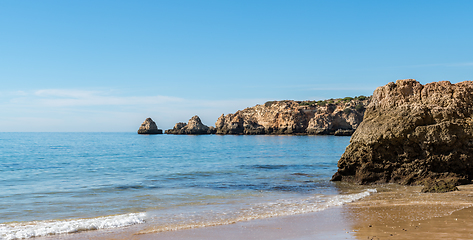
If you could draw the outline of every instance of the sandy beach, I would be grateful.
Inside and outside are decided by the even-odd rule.
[[[353,234],[357,239],[471,239],[473,236],[473,225],[471,218],[473,199],[473,185],[466,185],[464,186],[459,186],[460,191],[445,193],[420,193],[421,187],[402,187],[397,191],[385,191],[368,197],[360,201],[345,205],[345,217],[352,220]]]
[[[153,227],[145,224],[123,229],[85,232],[60,236],[52,236],[38,239],[135,239],[141,240],[156,239],[294,239],[425,239],[473,239],[473,222],[471,218],[473,211],[473,185],[459,186],[460,191],[445,193],[420,193],[421,187],[410,187],[395,185],[379,185],[377,193],[355,202],[313,213],[235,223],[235,224],[166,232],[153,232]]]

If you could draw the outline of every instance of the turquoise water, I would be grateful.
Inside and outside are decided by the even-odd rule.
[[[316,211],[364,196],[367,192],[352,192],[328,180],[337,168],[337,162],[349,142],[350,137],[318,136],[226,136],[214,135],[192,136],[160,135],[140,135],[133,133],[0,133],[0,224],[0,236],[6,239],[25,238],[48,234],[54,234],[103,228],[122,227],[134,224],[151,223],[160,231],[173,230],[198,226],[209,226],[246,220]],[[74,229],[75,224],[82,226]],[[37,229],[42,226],[46,229]]]

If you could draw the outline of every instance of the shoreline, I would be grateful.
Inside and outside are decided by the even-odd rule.
[[[317,212],[241,222],[233,224],[165,232],[143,234],[149,226],[143,225],[137,225],[126,228],[84,232],[59,236],[51,236],[36,239],[135,239],[139,240],[162,239],[291,239],[410,239],[435,239],[442,236],[450,238],[463,239],[473,238],[473,222],[470,221],[470,217],[473,212],[473,184],[459,186],[460,191],[445,193],[420,193],[421,186],[377,185],[378,192],[357,201]]]

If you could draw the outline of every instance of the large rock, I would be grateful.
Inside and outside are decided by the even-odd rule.
[[[470,182],[473,178],[473,86],[473,82],[469,81],[452,84],[448,81],[436,82],[423,85],[411,78],[390,83],[375,90],[371,102],[366,110],[363,121],[352,136],[350,143],[338,163],[338,170],[332,179],[363,184],[378,183],[424,184],[438,186],[442,179],[449,183],[461,184]]]
[[[151,118],[147,118],[141,125],[138,131],[138,134],[161,134],[163,133],[161,129],[158,129],[156,124]]]
[[[290,100],[280,101],[271,101],[264,104],[244,109],[233,114],[221,115],[218,119],[215,125],[218,134],[324,134],[351,135],[361,122],[363,118],[365,107],[369,104],[370,98],[360,96],[356,98],[334,99],[322,101],[294,101]]]
[[[166,130],[165,133],[168,134],[197,134],[195,135],[202,134],[211,134],[215,133],[215,128],[213,127],[209,127],[205,125],[202,123],[200,118],[196,115],[197,116],[194,116],[189,120],[187,124],[182,122],[177,123],[174,127],[173,129]]]

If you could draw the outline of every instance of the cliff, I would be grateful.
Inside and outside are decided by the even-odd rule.
[[[138,130],[138,134],[161,134],[163,133],[161,129],[158,129],[156,123],[150,118],[148,118],[143,122]]]
[[[423,191],[433,191],[441,185],[451,187],[460,184],[470,182],[473,178],[473,82],[469,81],[452,84],[447,81],[430,83],[423,85],[411,78],[390,83],[375,90],[371,101],[366,110],[363,121],[352,136],[350,143],[338,163],[338,170],[332,179],[363,184],[378,183],[424,184],[428,187]]]
[[[233,114],[221,115],[218,119],[215,125],[217,134],[320,134],[351,135],[358,126],[362,120],[365,108],[370,102],[370,97],[361,96],[354,98],[334,99],[322,101],[294,101],[290,100],[280,101],[271,101],[264,104],[244,109]]]

